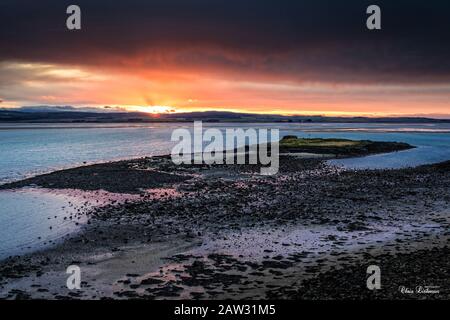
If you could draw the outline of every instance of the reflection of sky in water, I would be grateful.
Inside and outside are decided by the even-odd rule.
[[[0,259],[13,255],[23,254],[50,245],[65,235],[75,231],[79,230],[81,223],[86,221],[86,217],[76,215],[80,203],[76,198],[59,194],[51,194],[38,190],[28,189],[17,191],[0,191],[0,226],[1,230],[0,237]]]

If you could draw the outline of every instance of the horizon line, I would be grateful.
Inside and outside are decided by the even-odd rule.
[[[150,116],[157,116],[173,114],[180,114],[218,112],[240,114],[261,115],[287,117],[323,117],[346,118],[426,118],[446,120],[450,120],[450,114],[422,113],[409,114],[383,113],[376,113],[325,111],[321,112],[309,111],[284,112],[281,110],[274,110],[273,112],[257,111],[248,111],[244,109],[232,108],[200,108],[178,109],[174,107],[164,106],[110,106],[106,105],[102,106],[83,106],[63,105],[35,105],[13,106],[1,106],[0,111],[11,111],[32,112],[26,109],[35,109],[34,112],[78,112],[101,113],[107,113],[111,114],[118,113],[138,113],[147,114]],[[159,108],[165,108],[168,109],[157,112],[151,112],[154,107]],[[45,110],[43,109],[51,109],[55,107],[55,110]]]

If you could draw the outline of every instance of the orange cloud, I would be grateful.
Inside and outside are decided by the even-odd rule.
[[[6,104],[13,105],[47,104],[54,105],[95,106],[118,106],[130,110],[153,112],[195,111],[202,110],[223,110],[265,113],[297,114],[362,115],[413,114],[431,113],[448,114],[450,97],[450,85],[444,84],[388,84],[382,85],[350,83],[346,84],[323,82],[296,82],[280,79],[237,77],[226,73],[221,74],[214,70],[210,72],[206,70],[199,72],[172,69],[168,70],[140,70],[116,68],[102,68],[55,65],[3,63],[0,68],[6,72],[8,79],[3,79],[0,75],[0,81],[9,83],[6,90],[0,88],[0,94],[6,98]]]

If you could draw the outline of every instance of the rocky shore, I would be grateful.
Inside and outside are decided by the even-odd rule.
[[[130,200],[116,202],[83,211],[90,219],[80,232],[55,247],[20,257],[12,257],[0,262],[0,298],[13,299],[41,298],[56,299],[222,299],[268,299],[448,299],[450,295],[448,248],[450,235],[450,162],[400,170],[371,170],[349,171],[327,165],[325,159],[338,156],[361,156],[376,152],[367,145],[353,145],[350,152],[339,153],[339,148],[328,145],[322,148],[308,146],[308,153],[325,154],[322,158],[294,155],[306,149],[282,149],[279,174],[272,176],[261,176],[255,168],[259,165],[174,165],[168,156],[138,159],[95,165],[60,171],[1,186],[0,189],[35,187],[64,190],[77,189],[89,192],[93,198],[99,190],[130,195]],[[382,271],[382,289],[374,292],[366,288],[366,267],[372,264],[378,264]],[[73,264],[80,266],[82,273],[82,289],[71,291],[66,288],[66,268]],[[438,286],[439,293],[403,294],[400,287],[414,289],[418,286]],[[377,143],[377,152],[396,151],[392,144]],[[412,147],[403,145],[398,150]]]

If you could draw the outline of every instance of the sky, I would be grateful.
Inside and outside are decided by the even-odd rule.
[[[387,116],[408,115],[450,118],[450,2],[434,0],[423,1],[411,0],[382,1],[348,0],[343,1],[327,0],[150,0],[144,1],[66,0],[0,0],[0,108],[40,105],[86,107],[153,112],[171,112],[209,110],[224,110],[255,113]],[[382,30],[367,30],[366,25],[366,8],[373,3],[381,7]],[[66,29],[66,7],[76,3],[81,9],[81,30],[74,31]]]

